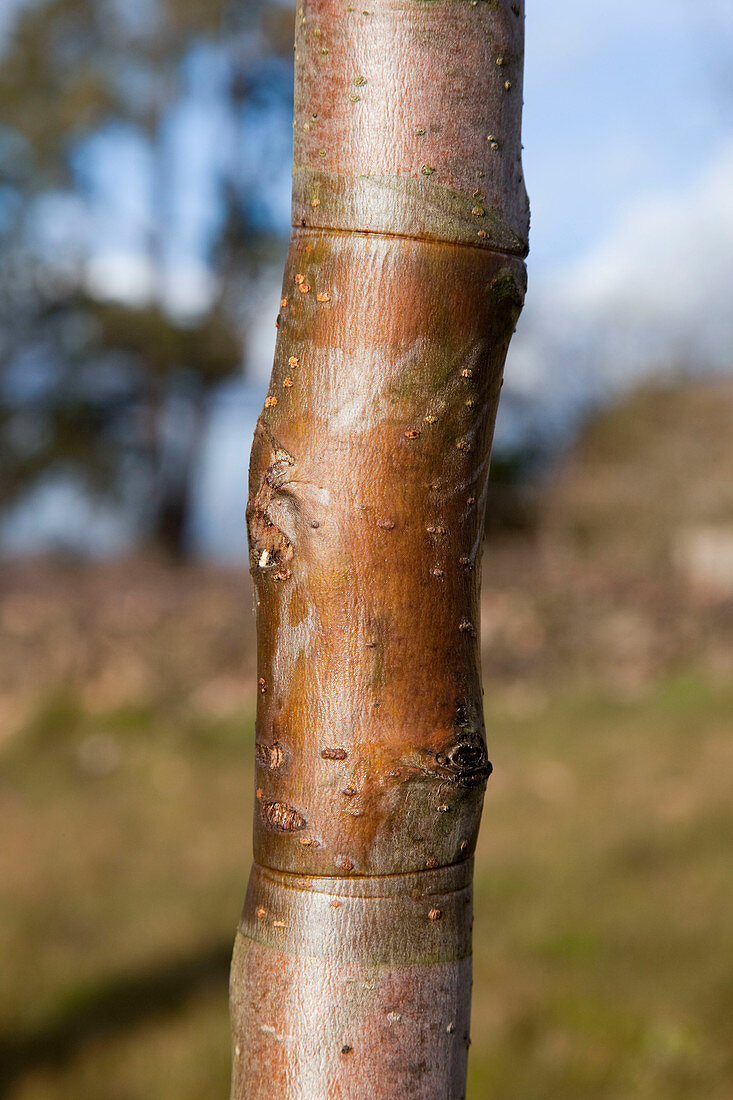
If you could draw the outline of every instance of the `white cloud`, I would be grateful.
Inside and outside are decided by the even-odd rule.
[[[163,281],[162,302],[171,314],[181,319],[197,317],[206,312],[211,306],[218,288],[218,280],[210,268],[203,263],[194,259],[170,265],[166,268]]]
[[[608,236],[560,277],[548,297],[555,310],[563,311],[568,318],[593,330],[603,351],[604,368],[627,377],[630,366],[641,372],[666,366],[695,370],[733,368],[733,313],[730,309],[730,289],[733,284],[733,143],[722,150],[689,187],[644,195],[622,212]],[[622,335],[630,361],[625,365],[612,363],[612,345]]]
[[[99,297],[117,300],[133,306],[140,306],[150,301],[155,293],[157,281],[155,269],[148,256],[140,252],[118,251],[114,252],[104,252],[91,256],[86,265],[86,282],[91,292]]]
[[[539,436],[541,442],[556,439],[591,406],[653,375],[733,371],[733,311],[729,305],[733,280],[733,142],[719,151],[689,186],[652,191],[634,200],[616,219],[607,235],[584,255],[554,274],[546,271],[530,283],[527,305],[509,354],[504,401],[497,428],[497,445]]]
[[[691,187],[643,196],[620,215],[608,236],[568,271],[557,289],[578,310],[604,317],[621,315],[641,325],[660,320],[674,327],[677,320],[700,327],[700,312],[718,299],[722,290],[729,300],[733,264],[733,144],[712,162]]]

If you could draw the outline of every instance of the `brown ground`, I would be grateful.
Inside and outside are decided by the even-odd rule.
[[[541,498],[538,530],[526,539],[493,543],[484,563],[483,648],[492,776],[477,864],[476,977],[470,1096],[538,1100],[574,1097],[732,1100],[733,1073],[727,1024],[733,1008],[730,846],[733,834],[733,495],[732,385],[723,383],[640,395],[595,422]],[[49,560],[5,563],[0,581],[0,1034],[0,1095],[19,1100],[210,1100],[227,1094],[226,966],[249,863],[252,770],[253,632],[249,583],[243,572],[138,560],[83,567]]]

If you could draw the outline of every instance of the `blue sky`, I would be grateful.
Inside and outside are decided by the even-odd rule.
[[[733,4],[718,0],[648,0],[644,5],[623,0],[603,6],[572,0],[528,0],[524,134],[525,170],[532,206],[530,273],[550,274],[594,249],[641,196],[661,195],[692,184],[733,138],[733,86],[728,61],[733,43]],[[239,170],[265,179],[263,219],[285,230],[289,215],[289,135],[284,117],[276,123],[253,111],[238,134],[217,107],[218,82],[224,77],[213,50],[203,50],[188,61],[187,94],[169,119],[166,136],[170,192],[168,216],[174,228],[171,262],[178,273],[186,269],[205,286],[199,267],[218,214],[212,174],[226,168],[227,158],[238,157]],[[162,215],[153,208],[146,153],[133,134],[118,129],[100,137],[87,151],[86,175],[92,191],[93,218],[89,226],[96,275],[113,289],[124,287],[124,272],[114,270],[126,260],[132,265],[134,283],[140,287],[140,262],[150,221]],[[11,7],[23,0],[3,0]],[[185,161],[186,171],[175,171]]]
[[[601,5],[579,0],[527,0],[524,137],[526,174],[533,212],[531,267],[541,273],[581,256],[608,234],[623,211],[643,194],[660,193],[691,183],[733,136],[733,79],[729,63],[733,44],[733,4],[728,0],[620,0]],[[167,138],[171,168],[183,157],[190,168],[181,187],[181,175],[171,170],[173,217],[180,239],[175,246],[177,262],[197,259],[215,214],[215,197],[211,192],[211,169],[221,168],[225,150],[236,148],[242,166],[262,170],[263,149],[276,138],[276,147],[266,159],[271,199],[266,215],[285,225],[288,217],[287,142],[252,116],[248,133],[226,134],[226,121],[216,107],[217,83],[223,78],[212,50],[188,61],[188,95],[170,119]],[[141,151],[131,135],[118,131],[97,142],[95,163],[88,166],[96,186],[97,240],[133,253],[151,215]],[[20,7],[39,0],[0,0],[0,42]]]
[[[507,448],[549,436],[560,440],[591,403],[605,400],[652,372],[681,368],[729,370],[733,367],[733,321],[728,299],[733,280],[733,83],[728,70],[733,42],[733,5],[724,0],[649,0],[644,4],[622,0],[603,6],[572,0],[528,0],[525,79],[524,162],[532,209],[529,298],[509,355],[497,430],[498,445]],[[256,415],[257,401],[233,391],[222,398],[212,424],[202,478],[200,530],[205,546],[222,555],[236,545],[238,514],[232,503],[242,497],[248,440],[241,441],[241,421]],[[277,307],[280,275],[276,273],[271,287],[261,289],[251,371],[265,386],[271,358],[271,315]]]
[[[733,141],[733,83],[728,62],[733,44],[733,4],[725,0],[648,0],[643,4],[622,0],[602,6],[574,0],[529,0],[527,7],[524,142],[525,171],[532,207],[530,274],[537,286],[593,253],[617,228],[636,204],[678,192],[694,202],[694,186]],[[219,218],[215,177],[237,161],[240,176],[262,182],[260,220],[286,232],[289,219],[289,105],[284,98],[266,114],[252,110],[236,132],[220,105],[220,87],[225,75],[215,49],[202,49],[186,65],[186,94],[167,120],[163,158],[167,166],[167,206],[156,210],[153,172],[158,170],[139,135],[116,127],[99,136],[79,161],[89,192],[88,209],[66,218],[70,234],[78,233],[79,220],[85,222],[92,280],[111,293],[147,293],[145,268],[150,226],[164,218],[172,229],[168,246],[170,275],[179,285],[168,288],[172,304],[189,307],[212,289],[205,267],[207,246]],[[4,20],[24,0],[2,0]]]
[[[733,5],[711,0],[648,0],[644,3],[615,0],[611,5],[573,1],[527,0],[524,130],[525,170],[533,209],[532,266],[558,266],[590,249],[609,232],[624,209],[644,194],[664,192],[691,183],[733,132],[733,84],[728,73],[733,42]]]
[[[733,366],[733,315],[728,302],[733,275],[733,4],[728,0],[621,0],[601,5],[579,0],[527,0],[524,135],[524,167],[532,208],[529,297],[508,359],[503,403],[496,431],[500,447],[563,431],[588,407],[652,372],[668,369],[730,370]],[[86,206],[55,195],[44,222],[53,228],[51,248],[82,247],[87,251],[90,283],[109,294],[139,298],[160,289],[149,259],[150,229],[163,218],[169,227],[164,298],[183,313],[206,301],[215,288],[205,253],[219,216],[216,176],[238,161],[239,175],[258,185],[260,222],[288,231],[290,178],[290,79],[284,63],[266,87],[280,89],[266,115],[252,111],[236,127],[217,104],[224,73],[215,47],[194,52],[186,65],[185,95],[166,123],[163,155],[156,162],[135,131],[112,128],[87,148],[78,162],[87,190]],[[280,270],[258,286],[247,362],[255,392],[227,391],[214,408],[201,494],[213,511],[200,521],[224,546],[241,537],[239,507],[251,425],[271,364]],[[0,0],[0,38],[15,8],[30,0]],[[167,203],[156,206],[155,172],[165,172]]]

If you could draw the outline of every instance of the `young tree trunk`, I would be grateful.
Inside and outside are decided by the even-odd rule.
[[[252,452],[248,528],[257,599],[259,688],[256,742],[255,860],[234,953],[231,984],[234,1100],[314,1100],[416,1097],[426,1100],[456,1100],[465,1094],[471,982],[472,858],[490,765],[485,744],[479,657],[479,571],[490,447],[505,355],[523,300],[528,209],[520,164],[523,10],[518,0],[369,0],[369,11],[343,0],[303,0],[297,13],[294,229],[284,280],[274,371]]]

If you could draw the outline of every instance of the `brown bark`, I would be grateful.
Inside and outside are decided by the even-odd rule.
[[[527,210],[520,160],[523,13],[520,3],[491,0],[372,0],[367,11],[339,0],[307,0],[297,12],[294,229],[285,275],[274,369],[252,452],[248,529],[257,600],[259,685],[256,760],[255,860],[232,965],[233,1100],[322,1100],[404,1096],[450,1100],[465,1093],[471,981],[472,860],[489,766],[483,725],[478,636],[479,570],[491,439],[505,355],[524,296]]]

